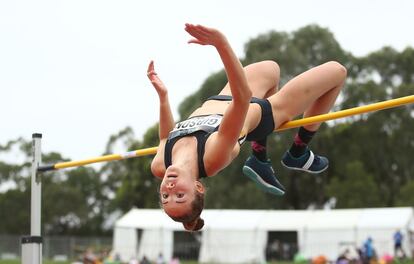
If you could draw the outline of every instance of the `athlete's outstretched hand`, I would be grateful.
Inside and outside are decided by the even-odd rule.
[[[159,97],[163,97],[168,94],[166,93],[168,92],[167,89],[155,71],[154,66],[154,62],[151,60],[148,66],[147,73],[147,75],[152,84],[156,90],[159,96]]]
[[[185,25],[185,29],[193,38],[188,41],[188,43],[193,43],[201,45],[212,45],[216,47],[217,47],[223,44],[227,41],[225,36],[218,30],[213,28],[206,27],[201,25],[195,25],[187,23]]]

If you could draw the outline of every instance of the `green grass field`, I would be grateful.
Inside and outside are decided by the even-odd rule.
[[[64,261],[49,261],[45,260],[44,262],[43,260],[43,264],[71,264],[71,262],[69,260],[68,262]],[[0,260],[0,264],[21,264],[20,260]],[[193,261],[181,261],[182,264],[197,264],[197,262]],[[278,262],[278,264],[292,264],[290,263],[284,263]]]
[[[21,263],[20,260],[0,260],[0,264],[19,264]],[[45,264],[69,264],[72,262],[68,262],[58,261],[60,262],[52,261],[48,261],[46,260],[42,263]],[[394,261],[393,264],[414,264],[414,260],[405,260],[403,261]],[[293,262],[279,261],[277,262],[270,262],[266,264],[294,264]],[[191,261],[181,261],[182,264],[196,264],[199,262]]]
[[[0,260],[0,264],[19,264],[21,263],[20,260]],[[43,264],[69,264],[72,262],[62,262],[48,261],[44,261]]]

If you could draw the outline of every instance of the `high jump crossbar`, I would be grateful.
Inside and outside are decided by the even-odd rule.
[[[386,109],[408,104],[414,103],[414,95],[407,96],[389,100],[371,104],[338,111],[291,121],[284,124],[274,131],[280,131],[301,126],[333,120],[355,115]],[[81,160],[56,163],[51,165],[38,166],[38,171],[42,172],[73,167],[77,167],[95,163],[105,162],[119,160],[156,154],[157,150],[157,147],[152,147],[128,152],[121,154],[113,154]]]

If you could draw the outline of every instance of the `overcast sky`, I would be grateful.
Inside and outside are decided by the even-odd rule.
[[[113,1],[61,0],[41,1],[5,0],[0,2],[0,112],[1,118],[0,145],[18,137],[30,139],[33,132],[43,133],[43,151],[56,151],[71,159],[81,159],[101,155],[109,136],[128,126],[134,129],[137,139],[141,139],[144,132],[158,120],[157,95],[146,78],[146,67],[151,59],[155,60],[156,69],[168,87],[174,114],[181,100],[198,89],[207,76],[223,67],[213,48],[187,44],[188,36],[183,29],[186,22],[197,23],[218,28],[225,33],[239,57],[244,57],[243,47],[248,40],[271,30],[290,32],[312,23],[328,28],[334,35],[344,49],[360,56],[388,45],[400,51],[407,46],[414,47],[413,20],[414,1],[408,0],[349,0],[345,1],[323,0],[290,0],[286,1],[266,0],[211,0],[205,1],[187,0]]]

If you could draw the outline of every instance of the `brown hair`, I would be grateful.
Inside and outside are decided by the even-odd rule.
[[[188,213],[184,215],[177,217],[172,217],[170,216],[173,220],[178,222],[182,222],[184,227],[187,231],[197,231],[201,229],[204,225],[204,221],[200,216],[202,211],[204,207],[204,193],[199,193],[201,192],[196,191],[195,197],[192,203],[191,204],[191,211]]]

